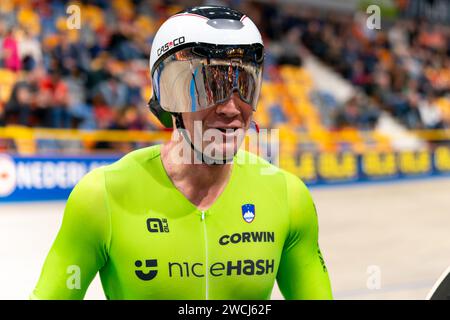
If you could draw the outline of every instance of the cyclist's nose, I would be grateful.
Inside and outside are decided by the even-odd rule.
[[[240,114],[241,112],[238,101],[240,99],[238,93],[234,92],[230,99],[223,103],[218,105],[216,108],[216,112],[217,114],[221,114],[227,117],[234,117]]]

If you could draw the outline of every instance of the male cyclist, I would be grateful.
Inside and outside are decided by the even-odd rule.
[[[249,126],[256,107],[262,80],[264,49],[260,33],[252,21],[240,12],[228,8],[207,6],[188,9],[169,18],[159,29],[154,39],[149,60],[154,92],[149,107],[165,126],[174,128],[172,139],[167,143],[133,151],[113,164],[92,171],[79,182],[68,199],[61,228],[45,262],[40,279],[31,297],[41,299],[81,299],[98,271],[107,299],[269,299],[276,280],[285,299],[332,299],[328,274],[318,246],[318,220],[310,192],[297,176],[278,169],[269,174],[264,169],[277,169],[257,156],[238,149]]]

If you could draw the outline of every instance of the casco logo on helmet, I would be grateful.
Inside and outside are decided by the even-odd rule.
[[[157,50],[157,55],[159,56],[164,53],[168,51],[170,49],[181,44],[185,43],[185,37],[183,36],[180,37],[175,39],[165,44]]]

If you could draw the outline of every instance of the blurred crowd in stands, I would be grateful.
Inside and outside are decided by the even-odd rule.
[[[367,99],[351,99],[336,113],[335,124],[338,128],[345,125],[364,127],[382,110],[387,111],[409,129],[441,129],[450,125],[450,118],[438,104],[448,104],[450,89],[450,26],[432,24],[428,22],[399,19],[378,30],[371,30],[366,27],[366,16],[362,15],[354,19],[331,15],[324,19],[313,17],[299,17],[296,26],[301,29],[301,43],[309,50],[359,89]]]
[[[152,127],[151,122],[147,121],[148,113],[145,109],[146,101],[149,97],[148,59],[151,41],[156,27],[170,12],[166,6],[153,1],[87,1],[81,5],[81,30],[67,28],[67,4],[62,1],[28,1],[1,1],[0,8],[0,92],[3,80],[11,76],[14,71],[14,84],[8,98],[0,108],[0,123],[5,124],[15,124],[41,127],[99,129],[143,129]]]
[[[158,124],[145,107],[151,95],[148,60],[152,38],[158,27],[167,17],[184,8],[175,1],[115,0],[80,1],[82,18],[80,30],[67,28],[67,4],[63,1],[25,0],[0,1],[0,126],[14,124],[38,127],[96,129],[157,129]],[[302,66],[302,56],[312,53],[356,87],[358,94],[341,105],[332,100],[332,122],[328,125],[332,129],[349,128],[372,129],[382,111],[387,111],[407,127],[413,129],[438,129],[450,126],[450,116],[440,104],[449,102],[450,76],[450,29],[448,25],[434,25],[429,22],[398,19],[378,30],[367,30],[364,17],[332,14],[323,15],[311,10],[299,10],[294,4],[285,8],[269,3],[238,1],[216,1],[217,4],[226,4],[239,8],[251,17],[261,29],[267,47],[265,80],[270,81],[274,68],[280,65]],[[286,115],[280,115],[280,121],[286,121]],[[276,44],[284,49],[273,50]]]
[[[332,128],[337,129],[351,127],[362,129],[373,128],[381,112],[386,110],[408,129],[440,129],[450,126],[450,25],[435,23],[420,19],[411,20],[403,17],[400,10],[398,18],[384,21],[380,29],[368,29],[366,23],[368,16],[362,13],[346,14],[333,12],[325,14],[317,10],[295,10],[293,4],[289,10],[267,10],[266,31],[273,35],[272,39],[280,38],[285,51],[279,54],[278,63],[289,63],[302,66],[302,56],[311,53],[351,83],[357,90],[353,98],[340,105],[325,93],[332,107],[325,110],[333,112]]]

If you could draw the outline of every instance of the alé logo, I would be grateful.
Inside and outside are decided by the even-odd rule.
[[[150,233],[168,233],[169,231],[169,227],[168,222],[166,218],[161,219],[157,218],[150,218],[148,219],[147,220],[147,228]]]

